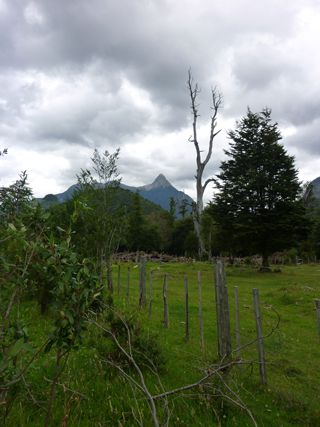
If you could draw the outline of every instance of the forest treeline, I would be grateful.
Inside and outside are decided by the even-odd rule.
[[[143,198],[137,193],[132,193],[127,190],[117,188],[113,190],[112,200],[108,214],[114,215],[119,223],[116,247],[117,252],[136,251],[151,252],[155,251],[172,255],[198,258],[198,243],[194,228],[191,210],[179,214],[179,207],[172,203],[173,208],[169,212]],[[290,246],[281,251],[285,262],[295,263],[297,258],[307,261],[312,261],[320,258],[320,201],[310,195],[306,203],[306,209],[302,221],[300,234],[291,239]],[[209,256],[246,257],[256,255],[256,251],[249,246],[248,242],[244,242],[236,248],[232,247],[231,236],[227,237],[225,230],[220,227],[215,218],[216,204],[211,200],[204,209],[201,220],[203,237]],[[50,215],[48,221],[54,235],[59,235],[59,227],[67,228],[74,210],[75,203],[85,196],[79,192],[69,201],[49,207],[47,211]],[[90,230],[93,226],[92,220],[88,216],[74,224],[74,241],[77,247],[83,249],[86,255],[88,247],[94,247]],[[100,190],[95,190],[94,193],[97,200],[102,196]],[[87,242],[80,245],[80,241]]]
[[[42,222],[44,217],[48,232],[53,238],[58,239],[71,227],[71,242],[82,257],[96,257],[98,240],[103,237],[107,241],[113,236],[112,242],[108,243],[111,252],[141,251],[146,252],[151,252],[155,251],[176,256],[183,256],[196,258],[198,254],[198,243],[194,228],[191,209],[179,210],[179,205],[171,201],[169,212],[143,198],[137,193],[133,193],[118,186],[109,186],[104,189],[93,186],[79,189],[71,200],[51,206],[45,209],[35,202],[32,196],[32,191],[27,183],[27,177],[24,173],[11,187],[1,189],[2,205],[2,217],[5,211],[15,213],[15,218],[23,218],[24,223],[28,220],[32,225],[41,217]],[[309,191],[308,199],[304,201],[305,213],[302,219],[302,232],[290,241],[291,245],[282,252],[285,262],[295,262],[297,257],[306,261],[320,257],[320,202]],[[257,254],[246,241],[235,247],[232,235],[226,236],[226,229],[221,227],[216,219],[216,204],[211,200],[204,209],[201,220],[203,237],[209,256],[248,257]],[[98,215],[102,216],[105,235],[101,234],[101,226]],[[35,218],[26,218],[24,210],[34,214]],[[7,199],[11,199],[11,203],[17,206],[9,208],[10,203]],[[307,191],[305,187],[303,194]]]

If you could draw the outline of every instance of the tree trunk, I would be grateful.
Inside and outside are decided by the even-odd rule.
[[[263,253],[262,256],[262,264],[260,268],[260,271],[263,272],[268,272],[270,271],[269,258],[269,257],[267,253]]]
[[[193,220],[195,233],[197,237],[198,243],[198,253],[199,259],[203,259],[207,252],[205,248],[204,242],[202,237],[201,228],[201,212],[199,212],[198,206],[194,204],[193,213]]]
[[[212,259],[212,232],[211,229],[209,233],[208,246],[208,260],[211,261]]]
[[[61,361],[62,357],[60,348],[59,350],[58,348],[56,356],[56,361],[54,375],[51,385],[50,389],[50,393],[48,403],[46,416],[45,421],[45,427],[49,427],[52,416],[52,414],[53,404],[55,399],[57,382],[59,377],[61,373],[61,367],[60,369]]]

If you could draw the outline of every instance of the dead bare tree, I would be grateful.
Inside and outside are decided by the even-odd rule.
[[[196,163],[197,167],[195,176],[196,182],[196,190],[197,194],[196,201],[193,206],[193,219],[195,231],[199,244],[199,257],[202,258],[207,253],[202,236],[201,229],[201,216],[203,209],[203,198],[207,185],[215,179],[209,178],[203,182],[203,176],[205,169],[211,158],[212,154],[214,138],[220,133],[221,129],[217,130],[217,118],[218,112],[222,105],[222,96],[216,88],[211,89],[212,104],[211,107],[212,113],[210,121],[210,133],[207,153],[203,160],[201,156],[202,151],[199,144],[197,131],[198,119],[199,116],[197,98],[200,91],[198,84],[194,82],[191,71],[189,69],[187,84],[191,101],[191,110],[193,118],[193,122],[192,126],[193,132],[189,139],[194,144],[196,152]]]

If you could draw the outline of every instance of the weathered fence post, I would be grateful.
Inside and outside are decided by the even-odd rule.
[[[167,274],[164,275],[163,290],[163,296],[164,314],[164,327],[167,328],[169,327],[169,313],[168,309],[167,290]]]
[[[140,260],[140,282],[139,286],[140,286],[139,300],[139,304],[140,308],[146,306],[146,259],[143,255]]]
[[[236,326],[235,330],[236,340],[237,351],[237,355],[240,359],[241,352],[240,350],[241,344],[240,325],[239,305],[239,303],[238,286],[234,287],[235,302],[236,318]]]
[[[118,267],[117,283],[117,292],[119,296],[120,294],[120,288],[121,284],[120,286],[121,276],[121,267],[119,262]]]
[[[215,267],[215,286],[216,308],[217,322],[218,344],[218,353],[221,358],[225,357],[230,355],[232,350],[231,343],[230,322],[229,315],[228,292],[226,284],[225,274],[224,269],[224,265],[222,261],[218,260]]]
[[[262,384],[267,384],[266,369],[265,362],[264,345],[262,327],[262,320],[260,310],[259,293],[258,289],[254,288],[253,291],[254,311],[256,324],[257,338],[257,342],[259,362],[259,368],[260,376]]]
[[[127,278],[126,295],[126,305],[130,304],[129,303],[129,297],[130,281],[130,267],[128,267],[127,274]]]
[[[316,310],[317,322],[319,337],[320,335],[320,300],[318,299],[315,300]]]
[[[108,257],[107,262],[106,268],[107,270],[107,283],[108,291],[111,293],[113,293],[113,286],[112,269],[112,257]]]
[[[149,317],[150,319],[152,315],[152,311],[153,293],[153,271],[151,268],[149,275]]]
[[[199,270],[197,275],[198,291],[198,301],[199,307],[198,311],[199,319],[199,324],[200,344],[200,348],[202,352],[204,349],[204,344],[203,325],[203,321],[202,302],[202,288],[201,277],[201,273]]]
[[[185,300],[185,340],[186,342],[189,341],[189,310],[188,291],[188,278],[185,274],[184,278],[184,282]]]

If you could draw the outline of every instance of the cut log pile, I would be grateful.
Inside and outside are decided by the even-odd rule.
[[[156,262],[167,262],[188,263],[192,263],[196,261],[192,258],[186,257],[179,257],[166,254],[157,252],[148,253],[140,252],[121,252],[113,255],[113,262],[134,262],[139,263],[141,256],[145,257],[147,261]]]

